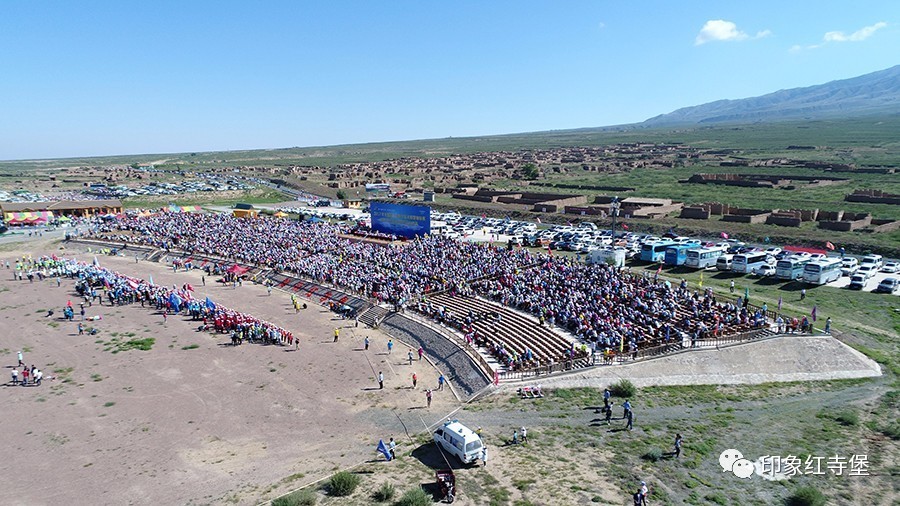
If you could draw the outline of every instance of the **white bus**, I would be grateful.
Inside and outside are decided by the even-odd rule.
[[[840,279],[842,262],[839,258],[834,258],[815,262],[811,262],[806,265],[802,276],[802,280],[809,284],[823,285]]]
[[[703,248],[691,249],[686,252],[685,266],[696,269],[704,269],[715,266],[719,257],[726,253],[727,249],[720,247],[711,247],[709,248]]]
[[[768,254],[764,252],[750,252],[752,253],[737,254],[733,257],[731,271],[738,273],[747,274],[752,273],[755,268],[765,265],[768,265]]]
[[[804,267],[811,261],[807,258],[786,258],[776,262],[776,273],[775,275],[777,279],[788,280],[792,281],[798,279],[800,279],[804,271]]]

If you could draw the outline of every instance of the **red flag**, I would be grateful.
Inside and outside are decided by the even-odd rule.
[[[187,283],[186,288],[189,291],[194,291],[194,287],[193,289],[192,285],[188,284]]]
[[[662,265],[661,263],[656,273],[658,276],[661,273],[662,269]]]
[[[628,224],[622,223],[622,228],[626,230],[627,230],[630,228],[626,225]]]
[[[720,234],[722,238],[727,239],[729,238],[729,235],[725,232],[721,232],[721,234]]]
[[[830,242],[826,242],[825,245],[826,248],[830,250],[834,250],[835,248],[834,244]]]
[[[817,305],[814,305],[814,306],[811,312],[811,316],[814,323],[817,319]]]

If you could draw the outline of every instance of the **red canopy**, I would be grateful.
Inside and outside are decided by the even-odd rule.
[[[236,264],[226,270],[229,274],[230,273],[238,275],[241,275],[249,271],[249,268],[245,267]]]

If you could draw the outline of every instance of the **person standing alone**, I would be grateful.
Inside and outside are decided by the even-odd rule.
[[[379,371],[378,376],[379,389],[383,389],[384,379],[383,373]]]

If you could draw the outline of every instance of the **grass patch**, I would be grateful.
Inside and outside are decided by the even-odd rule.
[[[109,401],[104,404],[104,407],[111,407],[115,405],[117,403],[113,401]]]
[[[361,478],[357,475],[346,471],[341,471],[332,476],[327,483],[327,488],[329,495],[337,497],[343,497],[351,495],[361,482]]]
[[[637,388],[633,383],[626,379],[622,379],[617,382],[610,385],[609,389],[611,394],[616,397],[626,398],[630,398],[635,396],[637,392]]]
[[[827,498],[818,489],[807,486],[799,488],[785,500],[786,506],[824,506],[827,502]]]
[[[430,506],[432,503],[432,498],[427,495],[420,487],[416,487],[405,492],[396,503],[396,506]]]
[[[373,499],[378,502],[386,502],[392,500],[396,494],[396,490],[393,484],[385,482],[373,493]]]
[[[96,374],[92,374],[91,377],[92,381],[97,382],[102,381],[103,379],[102,375],[95,373]]]
[[[199,345],[197,344],[192,344],[190,345],[184,346],[183,345],[182,350],[190,350],[199,348]]]
[[[155,338],[149,337],[141,339],[132,339],[125,341],[118,337],[116,337],[107,343],[106,342],[107,347],[103,351],[110,351],[114,354],[135,349],[143,351],[149,351],[155,343]]]
[[[271,506],[311,506],[317,503],[317,497],[314,491],[309,489],[306,489],[293,492],[284,496],[272,500]]]

